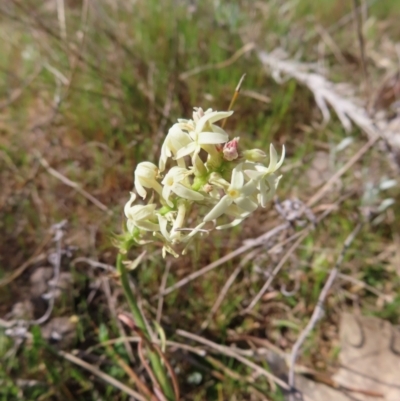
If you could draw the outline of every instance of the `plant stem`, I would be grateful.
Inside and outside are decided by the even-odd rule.
[[[133,294],[129,283],[128,274],[123,261],[123,256],[119,253],[117,257],[117,269],[125,296],[127,300],[136,325],[146,337],[149,342],[151,342],[151,338],[145,322],[145,320]],[[162,364],[159,355],[148,347],[147,350],[151,364],[158,382],[164,394],[168,400],[175,400],[174,392],[163,365]]]

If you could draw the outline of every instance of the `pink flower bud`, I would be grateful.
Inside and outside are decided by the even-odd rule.
[[[203,188],[204,192],[208,193],[212,192],[212,191],[214,188],[211,184],[207,183],[203,186]]]
[[[232,140],[226,143],[225,144],[222,151],[224,159],[231,161],[237,159],[239,155],[238,154],[238,143],[240,139],[241,138],[237,137]]]

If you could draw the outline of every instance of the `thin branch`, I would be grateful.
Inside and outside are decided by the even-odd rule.
[[[102,203],[89,193],[81,188],[79,184],[69,179],[51,167],[47,161],[39,153],[38,158],[40,163],[47,171],[50,174],[61,181],[68,186],[73,188],[87,199],[97,206],[97,207],[111,215],[113,212],[109,210],[107,206]]]
[[[106,271],[112,273],[117,273],[116,270],[115,266],[110,265],[99,262],[85,257],[78,257],[71,262],[72,265],[75,266],[75,264],[82,262],[89,264],[91,267],[104,269]]]
[[[192,76],[205,71],[213,69],[220,69],[225,68],[229,66],[235,62],[242,56],[255,48],[255,44],[251,42],[246,44],[238,50],[228,59],[224,61],[214,64],[209,64],[202,66],[197,67],[189,71],[180,74],[179,79],[184,80]]]
[[[232,110],[235,103],[239,95],[243,81],[244,81],[246,74],[243,74],[240,79],[237,86],[236,87],[232,98],[228,108],[227,111],[228,111]],[[221,128],[225,128],[226,122],[227,122],[227,118],[226,118],[222,121],[221,126]]]
[[[364,6],[358,4],[358,0],[353,0],[353,12],[356,28],[358,42],[360,50],[361,61],[368,97],[371,93],[370,83],[367,65],[365,50],[365,42],[363,32],[362,22],[363,17],[362,13],[356,11],[359,9],[363,10]]]
[[[267,104],[271,103],[271,98],[258,92],[251,90],[243,90],[240,92],[242,96],[248,97],[259,101]]]
[[[60,36],[65,42],[67,38],[66,27],[65,11],[64,0],[56,0],[57,6],[57,15],[60,28]]]
[[[343,261],[346,252],[361,229],[364,223],[359,223],[346,239],[341,252],[334,267],[331,271],[327,280],[318,298],[318,300],[310,320],[305,328],[300,335],[293,347],[290,358],[289,383],[290,388],[293,392],[295,384],[295,367],[298,354],[301,347],[307,337],[314,328],[323,313],[323,305],[330,289],[339,272],[339,268]],[[294,395],[292,391],[291,396],[291,401],[294,399]]]

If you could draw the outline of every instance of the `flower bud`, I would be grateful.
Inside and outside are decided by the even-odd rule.
[[[208,194],[212,192],[214,188],[213,185],[212,185],[208,183],[206,183],[203,187],[203,191],[207,193]]]
[[[266,157],[267,156],[265,152],[259,149],[253,149],[249,150],[246,150],[242,152],[242,156],[248,161],[256,162],[260,162],[264,160]]]
[[[194,107],[193,115],[192,115],[194,122],[198,123],[197,122],[201,119],[200,118],[204,116],[204,110],[200,107]]]
[[[225,144],[222,151],[224,159],[229,160],[227,161],[232,161],[238,158],[238,143],[240,139],[241,138],[237,137],[232,140],[226,143]]]
[[[144,199],[147,194],[145,188],[153,189],[161,194],[162,190],[161,186],[158,182],[157,179],[159,171],[156,165],[150,162],[142,162],[137,165],[135,172],[135,177],[134,184],[135,182],[135,187],[139,195]]]

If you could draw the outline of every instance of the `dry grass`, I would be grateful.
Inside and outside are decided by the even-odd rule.
[[[150,322],[158,316],[168,338],[167,359],[177,369],[183,400],[224,399],[241,400],[282,399],[263,356],[268,349],[288,354],[312,314],[322,287],[348,236],[361,219],[369,220],[348,251],[333,290],[326,298],[325,317],[306,340],[298,363],[330,374],[335,366],[339,314],[344,310],[378,315],[398,323],[400,239],[397,227],[400,212],[397,203],[382,212],[378,209],[385,199],[400,197],[397,186],[386,189],[397,176],[399,142],[395,124],[399,59],[395,1],[385,1],[379,10],[371,4],[368,20],[361,20],[365,59],[363,64],[351,7],[345,11],[337,1],[321,7],[309,1],[257,2],[253,5],[205,2],[189,6],[184,3],[130,2],[48,1],[38,6],[32,1],[13,0],[0,6],[0,183],[0,310],[3,320],[18,319],[9,313],[18,301],[32,301],[34,319],[43,314],[43,300],[32,298],[30,277],[37,268],[49,265],[47,258],[56,248],[48,229],[65,218],[69,225],[64,238],[61,271],[72,272],[73,282],[55,303],[52,317],[78,316],[77,330],[62,351],[67,355],[77,348],[82,368],[86,362],[119,382],[119,391],[97,380],[53,354],[35,327],[29,329],[31,340],[21,344],[0,332],[2,399],[101,399],[125,399],[124,386],[136,387],[125,371],[100,345],[109,342],[114,352],[134,369],[144,383],[148,381],[136,358],[136,345],[120,340],[127,333],[116,317],[125,307],[118,281],[112,272],[116,254],[111,235],[122,231],[122,207],[133,184],[133,167],[141,160],[155,160],[167,128],[179,117],[190,116],[192,105],[225,109],[240,76],[246,71],[246,80],[227,132],[264,149],[268,143],[285,144],[288,154],[279,195],[284,212],[282,216],[274,206],[259,211],[239,228],[205,237],[185,258],[162,260],[158,246],[150,247],[132,278]],[[279,47],[286,48],[285,58],[273,51]],[[143,249],[135,248],[131,256],[138,256]],[[21,386],[21,380],[33,380],[32,384]],[[266,281],[269,285],[257,299]],[[369,82],[362,72],[367,67]],[[163,293],[163,304],[156,304]],[[274,82],[279,74],[284,81]]]

